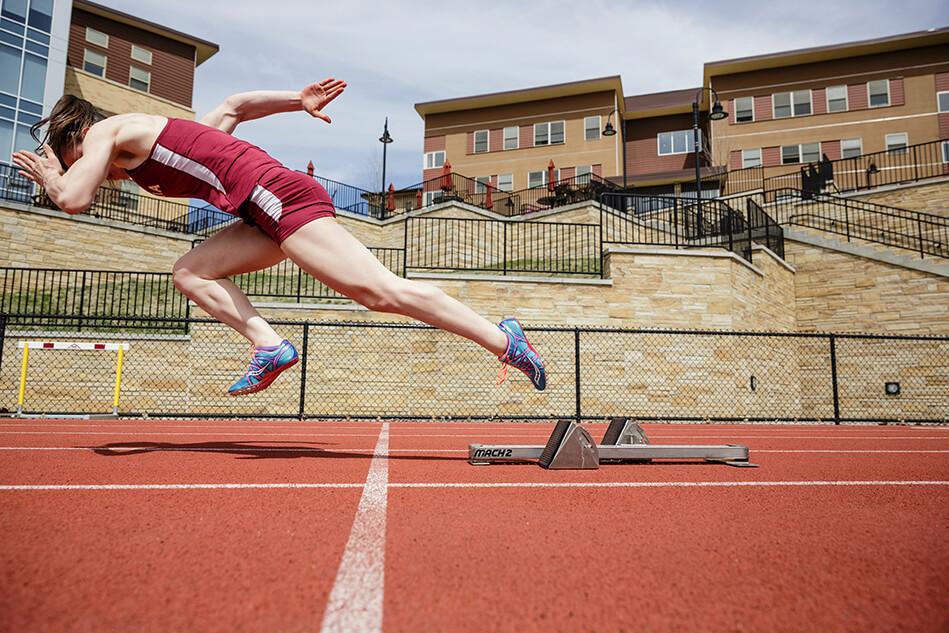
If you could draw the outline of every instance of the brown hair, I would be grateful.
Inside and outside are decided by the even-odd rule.
[[[71,95],[64,95],[53,107],[49,116],[30,127],[31,135],[40,146],[40,152],[43,144],[49,144],[52,148],[64,170],[67,168],[63,159],[64,152],[81,143],[83,130],[104,119],[105,115],[87,100]],[[39,135],[40,128],[48,124],[48,128],[42,139]]]

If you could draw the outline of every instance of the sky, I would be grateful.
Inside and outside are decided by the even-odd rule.
[[[823,0],[819,2],[680,1],[546,0],[451,2],[280,0],[96,0],[102,4],[218,44],[221,51],[196,69],[194,103],[198,118],[232,93],[262,89],[295,90],[330,76],[348,81],[347,91],[325,109],[333,121],[330,126],[301,112],[281,114],[240,125],[235,134],[260,146],[292,168],[303,169],[311,159],[319,175],[377,191],[381,182],[382,145],[379,141],[386,116],[394,142],[387,147],[386,180],[401,188],[421,181],[424,123],[414,109],[415,103],[620,74],[626,96],[699,86],[705,62],[905,33],[949,25],[949,8],[944,0]]]

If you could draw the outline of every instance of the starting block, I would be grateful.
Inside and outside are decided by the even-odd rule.
[[[491,445],[469,444],[469,463],[475,465],[536,461],[545,469],[597,469],[601,463],[648,462],[655,460],[683,460],[715,462],[738,467],[756,467],[749,461],[749,452],[746,446],[733,444],[719,445],[679,445],[651,444],[641,426],[628,418],[612,418],[600,445],[594,442],[588,431],[571,419],[559,420],[545,446],[535,445]]]

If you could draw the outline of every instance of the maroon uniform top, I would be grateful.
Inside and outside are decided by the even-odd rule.
[[[238,209],[250,196],[256,185],[268,170],[283,167],[278,161],[256,146],[217,129],[189,120],[170,118],[157,139],[148,158],[138,167],[126,171],[139,186],[161,196],[199,198],[230,214],[239,215]]]

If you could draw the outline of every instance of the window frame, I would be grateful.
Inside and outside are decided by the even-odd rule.
[[[762,148],[750,148],[748,149],[742,149],[741,154],[742,168],[759,167],[763,167],[763,163]],[[747,162],[748,162],[745,155],[746,152],[757,152],[757,165],[748,165]]]
[[[813,115],[813,92],[810,88],[805,90],[798,90],[786,91],[779,93],[772,93],[772,119],[779,119],[800,117]],[[777,116],[776,111],[776,96],[788,94],[789,100],[790,115],[785,116]],[[799,114],[795,106],[796,103],[794,97],[795,93],[801,93],[806,91],[808,95],[809,112],[805,114]]]
[[[105,78],[106,76],[108,65],[108,56],[88,48],[84,48],[83,57],[82,70],[88,73],[101,78]],[[105,63],[102,66],[102,74],[100,75],[86,69],[87,61],[87,54],[100,55]]]
[[[736,124],[743,123],[751,123],[755,121],[755,96],[746,96],[744,97],[740,97],[733,99],[734,117],[734,121]],[[745,120],[739,120],[738,115],[739,109],[738,102],[744,99],[750,100],[751,104],[750,110],[751,114],[751,119]]]
[[[902,154],[906,153],[907,149],[909,146],[909,136],[907,132],[896,133],[886,134],[884,140],[885,150],[887,153]],[[890,147],[890,138],[900,136],[904,137],[904,144],[900,147]]]
[[[694,153],[694,135],[694,130],[677,130],[673,131],[658,132],[657,136],[657,156],[661,156],[680,155]],[[682,151],[675,151],[674,134],[686,134],[686,150]],[[668,152],[661,152],[661,136],[665,134],[669,134],[673,135],[670,144],[672,151]],[[693,145],[691,149],[687,147],[690,143]]]
[[[949,140],[941,142],[942,154],[942,162],[945,164],[949,164]]]
[[[436,150],[429,152],[425,152],[423,158],[423,169],[436,169],[442,167],[447,159],[446,150]],[[429,162],[428,157],[431,156],[433,157],[432,163],[436,162],[435,158],[438,154],[442,154],[441,164],[437,165],[429,166]]]
[[[502,146],[504,150],[514,150],[519,149],[520,126],[508,126],[503,128],[502,135]],[[514,143],[514,147],[508,147],[508,138],[507,133],[510,129],[515,131],[513,138]]]
[[[949,113],[949,91],[940,91],[936,93],[936,104],[938,113]],[[947,97],[946,109],[941,109],[940,97],[945,94]]]
[[[885,79],[871,80],[866,82],[868,108],[873,108],[888,107],[892,104],[890,85],[890,79]],[[887,100],[885,104],[872,105],[872,95],[870,85],[875,82],[886,82],[886,92]]]
[[[85,27],[84,41],[86,42],[102,48],[108,48],[110,39],[109,34],[98,30],[88,26]],[[90,39],[90,33],[98,34],[104,37],[104,44],[94,39]]]
[[[799,143],[795,145],[780,145],[781,165],[790,165],[795,164],[806,165],[810,163],[816,163],[820,161],[822,156],[822,142]],[[803,145],[813,145],[817,144],[817,158],[813,160],[809,160],[805,161],[803,157]],[[785,162],[785,155],[784,148],[796,147],[797,149],[797,160],[793,162]]]
[[[602,139],[601,115],[593,115],[591,116],[584,117],[584,141],[593,141]],[[587,122],[594,119],[596,120],[595,132],[596,134],[595,138],[588,138],[588,132],[594,127],[588,127]]]
[[[530,189],[547,185],[547,171],[548,170],[544,169],[540,171],[536,171],[528,172],[527,181],[527,188]],[[538,184],[531,185],[532,176],[536,174],[540,174],[541,180],[542,181]]]
[[[840,140],[840,147],[841,159],[854,159],[863,156],[862,137],[857,138],[843,139]],[[859,154],[856,156],[844,156],[844,143],[848,141],[857,141],[859,149]]]
[[[825,105],[827,113],[837,113],[849,111],[849,91],[847,85],[845,84],[841,85],[826,86],[825,90]],[[832,110],[830,105],[831,101],[830,92],[831,88],[842,88],[843,92],[844,110]],[[835,99],[836,101],[840,99]]]
[[[566,120],[556,120],[533,124],[533,146],[538,147],[566,144],[567,140],[566,135]],[[552,142],[552,125],[558,123],[563,126],[563,141],[556,143]],[[543,126],[546,126],[546,137],[547,141],[544,143],[537,143],[538,133],[538,128]]]
[[[497,187],[496,187],[498,191],[509,192],[514,192],[514,177],[513,173],[507,173],[505,174],[498,174]],[[508,189],[503,188],[502,182],[502,178],[509,179],[510,183]]]
[[[475,194],[486,194],[489,187],[492,189],[496,189],[491,184],[491,176],[479,176],[474,178],[475,184]]]
[[[140,63],[146,64],[151,66],[153,61],[153,53],[149,50],[135,44],[131,44],[131,49],[130,58]],[[136,50],[140,51],[143,53],[147,54],[147,61],[140,57],[136,57]]]
[[[473,137],[472,154],[490,153],[490,130],[485,129],[483,130],[477,130],[473,132]],[[480,151],[478,149],[478,134],[484,134],[484,145],[485,149]]]
[[[129,70],[129,82],[128,86],[133,89],[147,94],[151,94],[151,83],[152,75],[151,71],[140,68],[130,65]],[[133,77],[133,71],[138,71],[147,74],[148,78],[147,87],[144,91],[132,85],[133,80],[141,82],[141,80]]]

